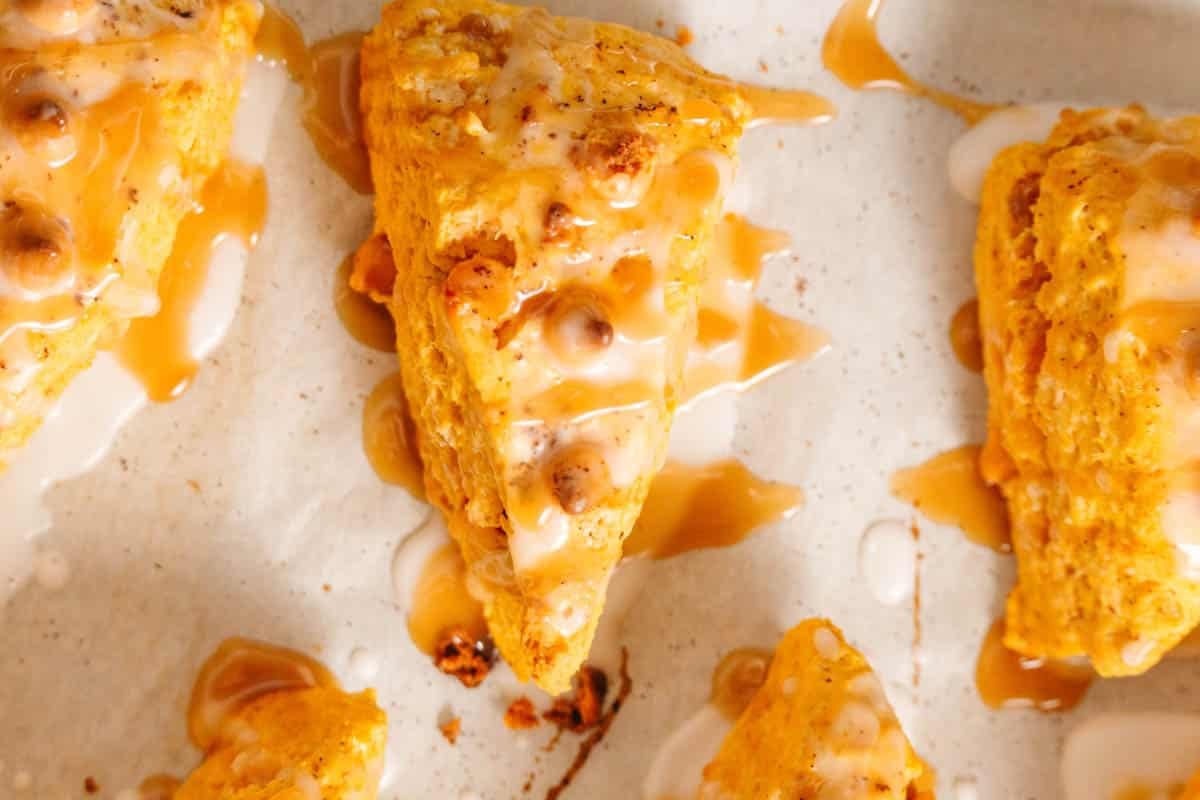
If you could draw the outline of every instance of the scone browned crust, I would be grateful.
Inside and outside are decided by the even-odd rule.
[[[1006,645],[1026,655],[1055,658],[1087,656],[1102,675],[1129,675],[1146,670],[1200,622],[1200,584],[1195,583],[1195,543],[1200,541],[1195,465],[1200,449],[1196,436],[1193,332],[1200,321],[1200,272],[1194,214],[1200,200],[1200,118],[1159,121],[1138,108],[1066,112],[1047,142],[1023,144],[1005,151],[994,161],[985,184],[975,257],[989,402],[989,437],[982,459],[985,478],[1001,487],[1009,507],[1019,580],[1008,601]]]
[[[260,10],[253,0],[187,0],[176,2],[65,3],[33,0],[0,10],[0,469],[36,430],[48,410],[74,376],[91,363],[98,349],[111,346],[133,318],[157,311],[157,280],[171,249],[178,223],[191,207],[197,191],[225,157],[244,66],[252,51]],[[78,19],[61,16],[69,8],[86,9]]]
[[[885,695],[883,687],[860,653],[842,639],[842,632],[825,619],[809,619],[790,630],[779,643],[764,682],[721,745],[717,757],[705,767],[699,798],[703,800],[760,800],[764,798],[811,798],[815,800],[934,800],[934,773],[912,749]]]
[[[224,733],[213,745],[206,758],[174,795],[175,800],[347,800],[375,800],[382,774],[387,731],[387,716],[377,705],[373,691],[350,694],[333,686],[271,692],[249,703],[224,724]]]
[[[492,636],[518,676],[560,692],[585,658],[600,612],[607,580],[664,455],[670,422],[680,395],[682,363],[695,326],[695,299],[709,241],[749,108],[736,86],[697,67],[671,42],[624,28],[481,0],[399,1],[386,6],[381,23],[365,40],[362,62],[365,131],[377,197],[377,228],[387,235],[397,271],[391,302],[407,396],[418,428],[429,496],[444,512],[482,593]]]

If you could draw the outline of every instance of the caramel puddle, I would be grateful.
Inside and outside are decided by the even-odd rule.
[[[371,392],[364,405],[362,431],[364,451],[370,463],[382,481],[404,487],[418,498],[424,498],[423,468],[417,444],[416,428],[409,412],[401,375],[397,372],[380,382]]]
[[[414,644],[424,653],[433,655],[444,635],[454,629],[461,629],[478,641],[486,637],[487,629],[482,606],[470,593],[467,583],[467,569],[456,543],[450,541],[434,552],[425,563],[414,589],[412,606],[407,619],[408,632]]]
[[[758,527],[791,516],[802,505],[803,495],[798,488],[761,479],[736,460],[729,459],[702,466],[692,466],[670,461],[655,478],[639,519],[624,545],[625,557],[644,555],[657,559],[663,559],[700,549],[727,547],[741,542]]]
[[[984,362],[982,338],[979,320],[979,307],[978,300],[973,298],[961,306],[952,317],[949,329],[949,338],[956,358],[963,367],[972,372],[979,373],[983,372]]]
[[[969,540],[1002,553],[1012,552],[1007,510],[1001,493],[983,480],[979,467],[980,446],[968,445],[942,454],[917,467],[899,470],[892,476],[891,491],[894,496],[911,504],[935,522],[958,526]]]

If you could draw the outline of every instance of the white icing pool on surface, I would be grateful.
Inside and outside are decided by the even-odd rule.
[[[859,572],[877,601],[885,605],[898,605],[907,601],[914,594],[917,545],[910,527],[905,521],[892,519],[875,522],[866,529],[860,542],[859,551]]]
[[[732,730],[733,724],[713,705],[707,704],[676,730],[660,748],[650,768],[642,788],[642,800],[688,800],[697,796],[701,784],[703,769],[717,754],[726,735]]]
[[[994,112],[966,131],[951,147],[948,158],[948,171],[952,185],[963,198],[974,205],[979,203],[985,176],[996,156],[1006,148],[1024,142],[1044,141],[1056,125],[1062,111],[1073,105],[1061,103],[1043,103],[1005,108]]]

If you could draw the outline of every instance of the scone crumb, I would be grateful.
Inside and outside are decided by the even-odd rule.
[[[457,717],[453,717],[439,725],[439,730],[447,742],[451,745],[455,745],[461,731],[462,723],[461,718]]]
[[[682,47],[686,47],[695,41],[695,36],[691,29],[685,25],[680,25],[676,27],[675,40],[678,45]]]
[[[603,707],[608,687],[608,679],[603,671],[585,665],[576,677],[575,691],[573,696],[556,698],[552,707],[542,715],[544,719],[560,728],[576,733],[581,733],[597,725],[603,716]]]
[[[504,723],[510,730],[524,730],[536,727],[540,724],[536,711],[532,702],[528,697],[522,696],[515,699],[509,706],[504,715]]]
[[[434,663],[440,671],[456,678],[467,688],[473,688],[481,684],[490,672],[493,649],[486,640],[477,640],[463,628],[450,628],[438,641],[434,651]]]

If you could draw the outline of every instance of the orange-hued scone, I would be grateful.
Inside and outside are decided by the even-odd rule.
[[[1176,800],[1200,800],[1200,773],[1196,773],[1188,783]]]
[[[6,6],[0,26],[0,469],[28,439],[71,379],[90,364],[99,349],[113,346],[132,318],[154,314],[158,306],[157,283],[182,218],[192,208],[199,190],[225,157],[245,64],[251,53],[261,10],[254,0],[167,0],[66,3],[55,0],[32,0]]]
[[[1019,581],[1008,601],[1005,645],[1023,654],[1061,659],[1086,655],[1102,676],[1143,673],[1200,622],[1200,584],[1196,583],[1200,538],[1200,413],[1196,332],[1200,325],[1200,250],[1196,214],[1200,204],[1200,118],[1156,120],[1137,107],[1065,113],[1047,141],[1011,147],[994,160],[985,184],[975,258],[989,403],[989,436],[981,458],[985,478],[1000,487],[1008,503]]]
[[[703,800],[761,800],[765,798],[804,798],[814,800],[933,800],[934,773],[912,749],[885,695],[881,683],[861,655],[843,639],[841,631],[824,619],[809,619],[787,633],[777,647],[765,681],[725,739],[716,758],[706,766],[699,796]]]
[[[372,800],[377,796],[382,771],[387,728],[386,716],[376,703],[373,690],[351,695],[333,686],[271,692],[249,703],[227,720],[205,759],[174,795],[174,800]]]
[[[395,320],[403,379],[418,433],[429,497],[444,513],[470,567],[473,587],[483,600],[492,637],[517,674],[555,692],[564,690],[588,652],[610,575],[664,455],[671,419],[680,399],[683,359],[694,336],[696,298],[711,237],[750,108],[735,85],[698,67],[672,42],[614,25],[552,17],[544,11],[478,0],[392,2],[363,47],[361,98],[376,198],[377,229],[389,245],[395,273],[364,257],[356,285],[388,300]]]

